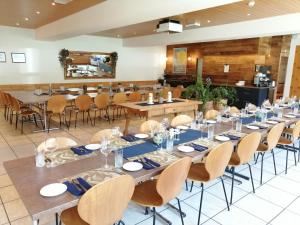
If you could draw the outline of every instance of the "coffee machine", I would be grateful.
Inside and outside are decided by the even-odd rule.
[[[253,82],[255,86],[262,87],[267,87],[271,86],[272,81],[271,77],[271,66],[260,66],[259,70],[258,70],[256,75],[254,76],[254,80]]]

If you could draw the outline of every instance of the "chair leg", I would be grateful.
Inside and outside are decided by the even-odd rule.
[[[194,183],[194,181],[191,182],[190,192],[192,192],[193,187]]]
[[[78,112],[76,112],[75,115],[75,129],[77,125],[77,120]]]
[[[296,148],[294,143],[293,143],[294,157],[295,166],[297,166],[296,153]]]
[[[37,128],[38,126],[35,114],[33,114],[33,118],[36,126]]]
[[[50,130],[51,120],[51,115],[49,115],[48,122],[48,134]]]
[[[255,164],[257,164],[259,156],[261,153],[258,153],[256,159],[255,160]]]
[[[56,225],[59,225],[59,217],[58,213],[55,213],[55,217]]]
[[[248,163],[249,170],[250,174],[250,177],[252,185],[253,193],[255,193],[254,183],[252,173],[251,165]]]
[[[96,116],[97,110],[95,110],[94,115],[94,125],[95,127],[96,120]]]
[[[276,164],[275,159],[275,155],[273,150],[271,151],[273,159],[274,169],[275,175],[277,175]]]
[[[285,174],[287,174],[288,160],[288,155],[289,151],[290,150],[286,149],[286,161],[285,170]]]
[[[38,113],[41,124],[43,129],[45,129],[45,128],[41,115]]]
[[[202,208],[203,196],[204,190],[204,186],[202,182],[201,185],[201,191],[200,202],[198,216],[198,220],[197,225],[200,225],[200,220]]]
[[[106,112],[107,117],[109,124],[110,122],[110,118],[108,109],[107,107]]]
[[[155,225],[156,221],[156,210],[154,206],[153,208],[153,225]]]
[[[17,129],[18,121],[19,117],[18,119],[18,113],[16,113],[16,118],[15,125],[15,129]]]
[[[82,116],[83,121],[83,125],[85,121],[85,113],[86,112],[82,111],[82,114],[83,118]]]
[[[59,114],[60,126],[61,129],[62,120],[61,117],[61,114]]]
[[[228,200],[226,191],[223,179],[222,178],[221,176],[220,178],[221,180],[224,193],[224,196],[226,201],[228,212],[230,210]]]
[[[261,171],[260,184],[262,184],[263,168],[263,161],[265,153],[262,153],[261,164]]]
[[[235,168],[236,167],[232,167],[232,178],[231,191],[230,204],[232,204],[233,200],[233,194],[234,182]]]
[[[300,162],[300,139],[299,137],[298,146],[298,162]]]
[[[88,120],[90,120],[92,127],[93,125],[93,123],[90,115],[90,111],[88,109],[87,113],[88,115],[87,122],[88,124]]]
[[[149,213],[149,207],[145,207],[145,210],[144,215],[148,215]]]
[[[184,225],[183,214],[182,213],[180,200],[177,198],[176,198],[178,203],[179,211],[181,219],[182,225]]]
[[[186,178],[185,182],[185,186],[187,192],[188,190],[188,183]]]
[[[23,128],[24,120],[24,116],[22,114],[21,125],[21,132],[23,135]]]

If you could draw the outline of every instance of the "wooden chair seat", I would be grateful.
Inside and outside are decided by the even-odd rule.
[[[82,220],[78,213],[77,206],[73,207],[63,211],[60,216],[60,218],[63,224],[68,225],[70,224],[75,225],[87,225],[89,224]]]
[[[269,148],[267,144],[261,143],[260,143],[258,147],[257,152],[265,152],[269,150]]]
[[[285,128],[283,132],[284,133],[291,135],[293,134],[293,128]]]
[[[279,145],[289,145],[294,143],[290,140],[286,138],[282,137],[281,136],[278,142]]]
[[[188,179],[195,181],[206,182],[210,180],[209,174],[205,167],[205,163],[195,163],[197,164],[193,164],[190,169],[188,175]]]
[[[152,180],[149,180],[140,184],[135,187],[134,193],[131,200],[143,206],[150,207],[157,206],[157,207],[162,205],[162,199],[158,193],[157,194],[156,188],[157,180],[156,179]]]
[[[228,164],[230,166],[236,166],[240,165],[240,159],[237,153],[238,152],[233,152],[231,156],[230,160]]]

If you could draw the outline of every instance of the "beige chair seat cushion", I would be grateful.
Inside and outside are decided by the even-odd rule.
[[[196,181],[205,182],[209,181],[209,174],[206,169],[204,163],[196,163],[198,164],[193,164],[190,169],[188,175],[188,179],[190,179]]]
[[[257,150],[259,152],[265,152],[269,150],[267,145],[263,143],[260,143]]]
[[[155,180],[149,180],[140,184],[136,186],[131,200],[143,206],[151,207],[161,206],[162,204],[162,200],[161,196],[157,193],[156,188],[156,186],[157,180],[153,179]]]
[[[235,152],[232,153],[232,154],[228,165],[231,166],[236,166],[240,165],[240,159],[237,153]]]
[[[88,223],[87,223],[81,219],[79,215],[77,210],[77,206],[70,208],[62,212],[60,217],[63,224],[66,225],[88,225]]]
[[[292,141],[286,138],[280,137],[279,142],[278,140],[278,144],[283,145],[289,145],[293,143]]]

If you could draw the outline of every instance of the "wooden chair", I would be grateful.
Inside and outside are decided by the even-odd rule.
[[[160,126],[160,123],[157,121],[153,120],[149,120],[144,122],[143,122],[140,127],[140,132],[143,133],[151,133],[151,131],[155,130],[159,130]]]
[[[113,121],[115,118],[115,109],[117,114],[116,116],[119,117],[121,116],[122,112],[123,109],[124,111],[124,108],[120,106],[119,106],[116,104],[124,103],[128,100],[127,99],[126,93],[123,92],[119,93],[115,93],[113,97],[112,104],[111,106],[113,111]]]
[[[235,168],[241,165],[247,164],[249,169],[251,181],[252,185],[253,193],[255,193],[254,183],[253,180],[251,166],[249,162],[253,156],[259,145],[261,141],[261,134],[258,132],[254,132],[247,135],[241,139],[237,146],[236,151],[232,153],[228,166],[231,167],[232,177],[231,193],[230,204],[232,204],[233,198],[234,178],[235,172]]]
[[[121,175],[121,176],[109,179],[103,182],[96,185],[87,191],[80,199],[77,207],[70,208],[62,212],[60,218],[64,225],[111,225],[116,223],[121,224],[120,221],[122,218],[124,211],[127,207],[134,190],[135,183],[132,177],[128,175]]]
[[[130,94],[128,98],[130,102],[138,102],[142,101],[142,95],[138,92],[134,92],[130,93]]]
[[[79,95],[75,100],[75,129],[77,125],[77,117],[79,112],[82,112],[83,118],[83,124],[85,121],[85,113],[86,111],[88,115],[87,120],[90,119],[91,125],[92,123],[92,122],[90,114],[90,109],[93,102],[91,97],[88,95]]]
[[[239,114],[240,112],[240,111],[237,107],[233,106],[231,108],[230,106],[229,113],[232,114]]]
[[[61,150],[73,147],[78,145],[75,141],[69,138],[65,137],[58,137],[54,138],[56,139],[57,146],[57,150]],[[40,143],[38,147],[37,146],[37,151],[39,152],[45,150],[45,141],[41,143]]]
[[[287,174],[288,162],[288,157],[289,151],[294,152],[294,156],[295,166],[297,165],[296,153],[298,150],[298,162],[300,159],[300,149],[295,147],[295,143],[298,139],[299,142],[298,143],[300,147],[300,138],[299,140],[300,134],[300,121],[298,121],[293,128],[288,128],[284,129],[283,133],[287,135],[287,138],[281,137],[280,136],[277,147],[281,148],[285,150],[286,150],[286,157],[285,174]]]
[[[94,125],[95,127],[96,119],[97,112],[99,112],[99,118],[101,118],[103,110],[105,113],[105,115],[108,121],[109,122],[110,122],[109,111],[110,98],[108,93],[103,93],[99,94],[95,97],[94,102],[96,107],[92,108],[93,111],[94,109]]]
[[[48,126],[48,131],[49,133],[51,122],[51,117],[57,115],[59,116],[60,123],[60,127],[61,127],[62,121],[62,115],[64,118],[64,122],[68,129],[69,127],[69,125],[66,119],[66,110],[67,102],[66,98],[62,95],[54,95],[48,100],[47,105]]]
[[[13,119],[13,114],[15,111],[15,117],[16,121],[15,125],[15,129],[17,129],[19,118],[21,115],[21,132],[23,135],[23,130],[24,120],[25,118],[29,118],[32,116],[36,125],[37,126],[38,126],[36,118],[36,115],[38,115],[42,125],[42,127],[44,126],[42,122],[42,120],[41,115],[37,112],[26,107],[22,108],[19,101],[16,99],[12,97],[11,96],[10,102],[11,100],[10,106],[11,104],[11,123]]]
[[[180,200],[176,197],[180,194],[182,186],[187,176],[191,163],[191,158],[185,157],[174,162],[170,165],[159,175],[158,179],[152,179],[137,185],[135,188],[132,198],[132,201],[142,206],[146,207],[146,212],[148,208],[152,207],[153,213],[153,224],[155,224],[156,219],[156,215],[164,219],[159,213],[156,213],[156,207],[162,206],[166,204],[173,199],[176,198],[178,203],[179,208],[179,212],[181,219],[182,225],[184,225],[183,214],[181,210]]]
[[[4,115],[3,113],[5,119],[6,117],[7,104],[6,100],[5,93],[1,91],[0,92],[0,107],[3,107],[4,109]]]
[[[229,211],[229,206],[226,192],[224,182],[222,178],[226,167],[228,164],[233,151],[233,144],[230,142],[226,142],[219,145],[210,151],[207,156],[205,162],[196,163],[191,166],[188,176],[188,179],[192,180],[191,191],[193,186],[195,180],[196,181],[201,182],[201,193],[199,211],[197,224],[200,225],[200,218],[201,214],[203,197],[204,189],[204,183],[211,181],[215,179],[220,178],[222,183],[225,199],[227,204],[227,208]]]
[[[280,123],[271,128],[267,136],[265,143],[260,143],[257,150],[258,154],[256,160],[256,164],[259,156],[260,154],[261,156],[261,169],[260,184],[262,184],[263,169],[263,165],[264,157],[265,153],[271,151],[273,157],[274,171],[275,175],[277,175],[275,157],[273,149],[277,146],[275,145],[277,145],[282,133],[285,126],[285,124],[284,123]]]
[[[111,138],[113,131],[112,133],[112,129],[104,129],[100,131],[99,131],[95,134],[94,134],[90,140],[90,143],[100,143],[101,141],[104,137],[108,139],[110,139],[110,136]]]
[[[193,120],[190,116],[186,115],[179,115],[175,117],[174,117],[171,122],[171,126],[174,127],[181,125],[185,125],[190,124]]]
[[[175,98],[180,98],[182,93],[183,89],[182,87],[175,87],[172,92],[172,97]]]
[[[208,110],[205,114],[205,119],[212,120],[216,119],[216,117],[220,114],[219,111],[215,110],[211,109],[213,110]]]

